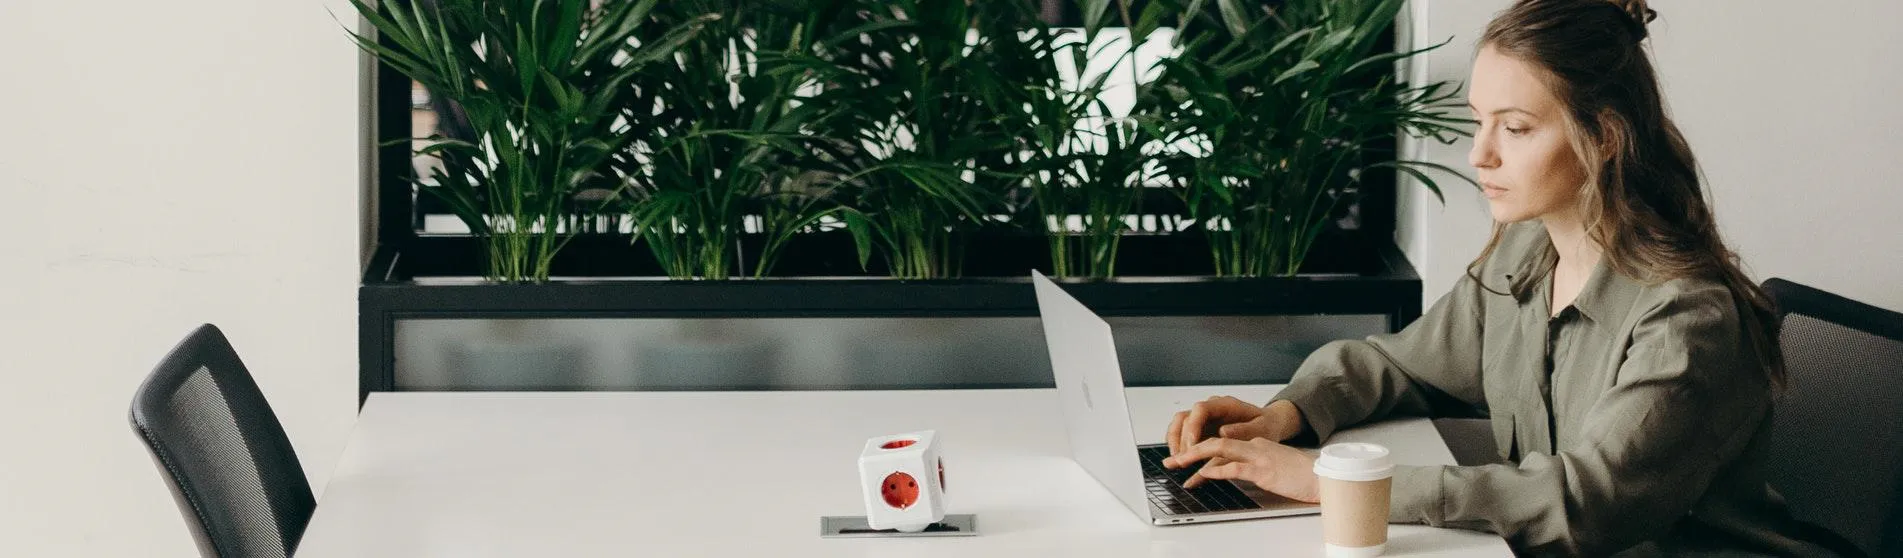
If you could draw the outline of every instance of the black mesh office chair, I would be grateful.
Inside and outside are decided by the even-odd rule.
[[[1775,407],[1770,464],[1771,483],[1786,499],[1795,517],[1825,527],[1850,540],[1872,556],[1903,556],[1903,509],[1899,509],[1898,488],[1903,482],[1903,380],[1903,314],[1891,312],[1810,287],[1775,278],[1763,284],[1780,309],[1783,330],[1780,339],[1790,382]]]
[[[158,464],[204,557],[286,557],[294,550],[316,505],[312,491],[279,421],[224,335],[213,325],[201,325],[169,353],[137,390],[130,411],[131,424]]]

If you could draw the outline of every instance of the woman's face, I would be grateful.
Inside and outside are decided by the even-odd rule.
[[[1585,176],[1569,140],[1562,103],[1550,93],[1531,65],[1501,54],[1489,45],[1481,50],[1475,60],[1469,83],[1469,105],[1479,123],[1470,157],[1494,220],[1505,223],[1552,217],[1572,217]]]

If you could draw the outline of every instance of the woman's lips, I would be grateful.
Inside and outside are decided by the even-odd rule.
[[[1483,182],[1482,185],[1484,196],[1489,199],[1494,199],[1504,194],[1506,190],[1491,183],[1487,183]]]

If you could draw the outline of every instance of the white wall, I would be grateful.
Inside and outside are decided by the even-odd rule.
[[[1840,0],[1796,5],[1768,0],[1654,0],[1650,5],[1661,14],[1651,27],[1651,42],[1671,111],[1700,159],[1723,232],[1755,278],[1784,277],[1887,308],[1903,310],[1903,231],[1896,223],[1903,206],[1903,93],[1903,37],[1894,33],[1895,22],[1903,20],[1903,3],[1892,0]],[[1428,303],[1445,293],[1486,240],[1489,219],[1483,202],[1465,183],[1450,190],[1444,208],[1421,188],[1403,184],[1397,239],[1423,276]],[[1504,0],[1413,0],[1414,42],[1428,45],[1455,35],[1456,41],[1412,69],[1417,77],[1466,80],[1476,38],[1494,13],[1512,3]],[[1424,157],[1470,171],[1465,156],[1469,141],[1452,146],[1420,145]]]
[[[126,411],[135,386],[171,345],[200,322],[216,322],[231,337],[287,429],[315,486],[322,487],[355,416],[355,290],[358,244],[358,56],[327,8],[356,22],[346,2],[227,0],[65,2],[0,1],[0,157],[0,237],[7,243],[0,265],[0,544],[0,556],[190,556],[195,550],[154,465],[129,430]]]
[[[1488,238],[1492,222],[1479,191],[1456,177],[1434,174],[1445,198],[1444,205],[1416,181],[1404,177],[1397,196],[1396,240],[1423,279],[1424,305],[1430,305],[1449,290]],[[1467,81],[1478,38],[1493,13],[1512,3],[1504,0],[1410,0],[1401,42],[1422,49],[1451,39],[1451,43],[1412,59],[1405,70],[1413,82],[1450,81],[1463,84]],[[1402,157],[1437,162],[1473,176],[1466,155],[1472,144],[1468,139],[1445,145],[1433,140],[1421,141],[1403,137],[1401,144]],[[1464,86],[1459,101],[1464,104]]]

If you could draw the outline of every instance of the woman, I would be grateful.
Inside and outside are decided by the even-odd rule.
[[[1478,124],[1470,157],[1496,223],[1493,238],[1459,284],[1402,333],[1331,343],[1312,355],[1272,401],[1262,408],[1230,397],[1216,397],[1177,414],[1168,429],[1171,468],[1202,464],[1196,479],[1245,479],[1273,492],[1305,501],[1319,500],[1312,457],[1279,441],[1325,438],[1340,428],[1393,415],[1488,416],[1503,462],[1480,466],[1397,467],[1389,520],[1496,532],[1522,553],[1600,556],[1742,551],[1783,555],[1829,554],[1814,541],[1827,538],[1791,519],[1766,483],[1763,465],[1773,390],[1784,377],[1774,315],[1765,294],[1745,276],[1719,236],[1687,142],[1665,113],[1657,77],[1641,44],[1654,13],[1640,0],[1523,0],[1496,17],[1484,34],[1470,80],[1469,101]]]

